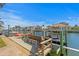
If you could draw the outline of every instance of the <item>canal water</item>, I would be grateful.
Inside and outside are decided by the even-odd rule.
[[[72,48],[79,49],[79,33],[68,33],[67,36],[68,46]],[[68,50],[68,55],[71,56],[79,56],[79,52],[71,51],[73,50]]]

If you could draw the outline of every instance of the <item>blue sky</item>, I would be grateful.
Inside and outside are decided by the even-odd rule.
[[[38,25],[44,25],[42,24],[46,25],[50,25],[61,22],[66,22],[70,24],[71,25],[73,25],[78,24],[79,26],[79,4],[66,4],[62,3],[64,4],[59,3],[61,4],[51,3],[34,3],[36,4],[32,3],[34,4],[30,3],[19,3],[15,4],[13,3],[11,4],[5,4],[5,6],[1,9],[0,14],[2,18],[2,19],[5,23],[5,25],[12,25],[10,26],[19,25],[23,26]]]

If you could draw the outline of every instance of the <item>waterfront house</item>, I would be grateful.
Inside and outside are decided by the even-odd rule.
[[[12,27],[11,30],[17,32],[22,33],[23,28],[20,26],[14,26],[16,27]]]

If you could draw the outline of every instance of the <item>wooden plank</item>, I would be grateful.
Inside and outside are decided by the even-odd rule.
[[[52,44],[48,44],[44,49],[44,50],[50,47],[51,45]]]
[[[49,49],[44,50],[44,56],[48,54],[51,50],[51,48],[47,48]]]
[[[44,44],[52,40],[51,38],[49,39],[44,41],[39,44]]]

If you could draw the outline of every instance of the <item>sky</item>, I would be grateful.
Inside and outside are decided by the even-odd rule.
[[[14,26],[17,25],[23,26],[27,26],[42,25],[47,25],[45,26],[55,24],[61,22],[66,22],[70,24],[71,25],[75,25],[75,24],[79,25],[79,4],[75,3],[76,4],[71,3],[73,4],[68,3],[70,4],[66,3],[7,3],[7,5],[6,3],[2,9],[0,9],[0,16],[2,19],[0,20],[4,21],[6,27],[8,25]]]

